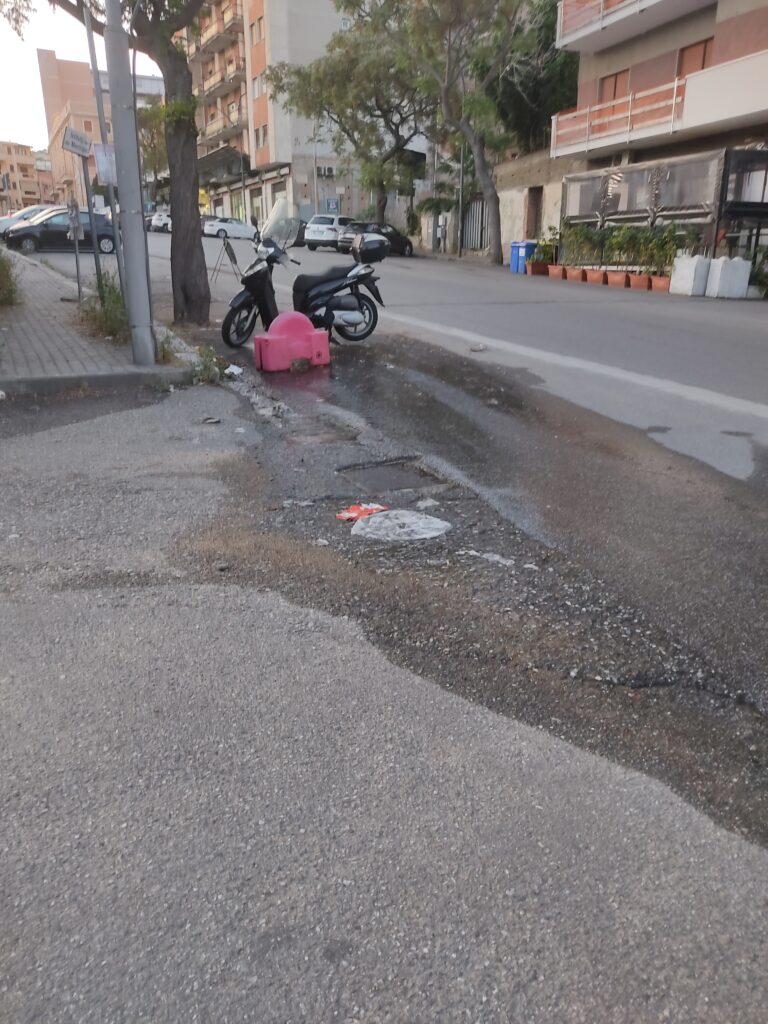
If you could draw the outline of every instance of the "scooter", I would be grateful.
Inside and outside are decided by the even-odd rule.
[[[371,264],[384,258],[389,250],[389,243],[383,238],[365,238],[361,235],[353,246],[354,264],[334,267],[319,275],[302,274],[295,279],[293,287],[293,308],[307,316],[315,327],[327,329],[331,341],[333,329],[345,340],[360,341],[370,337],[378,324],[378,312],[375,302],[384,305]],[[230,301],[230,308],[222,323],[222,336],[225,343],[232,348],[240,347],[252,336],[259,317],[266,331],[278,314],[272,275],[275,265],[301,264],[288,256],[287,251],[298,235],[300,220],[287,201],[280,199],[276,204],[261,233],[254,238],[256,258],[244,271],[241,278],[242,290]],[[258,233],[258,223],[253,216],[251,220]],[[360,290],[368,291],[373,299]]]

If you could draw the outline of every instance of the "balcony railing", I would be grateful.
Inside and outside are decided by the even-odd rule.
[[[199,50],[208,53],[213,53],[224,49],[236,38],[232,28],[226,25],[223,18],[216,18],[202,30],[199,40]]]
[[[560,0],[558,6],[557,47],[574,48],[588,53],[614,45],[712,4],[714,0]]]
[[[617,142],[631,143],[634,138],[642,138],[674,131],[681,117],[685,94],[686,79],[676,79],[675,81],[657,88],[635,93],[607,102],[555,115],[553,119],[551,152],[553,156],[576,152],[584,152],[605,147],[609,141],[614,147]]]
[[[672,134],[679,137],[711,135],[734,128],[765,124],[768,120],[768,92],[764,85],[768,78],[768,49],[703,69],[655,88],[635,93],[604,103],[558,114],[553,118],[551,152],[553,156],[592,152],[607,153],[629,148],[637,148],[649,140],[661,142]]]
[[[228,28],[241,28],[243,24],[243,16],[241,6],[237,3],[231,3],[223,6],[222,11],[224,25]]]
[[[207,122],[205,126],[205,141],[211,143],[223,141],[234,137],[241,133],[245,126],[245,119],[238,114],[228,116],[219,116]]]
[[[237,59],[228,61],[225,68],[215,72],[205,78],[202,87],[202,92],[206,102],[224,95],[245,79],[245,61],[241,58]]]

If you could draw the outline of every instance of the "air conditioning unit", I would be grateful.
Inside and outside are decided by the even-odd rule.
[[[318,166],[318,177],[331,178],[335,177],[335,172],[333,166]]]

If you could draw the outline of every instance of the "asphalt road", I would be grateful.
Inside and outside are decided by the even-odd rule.
[[[270,489],[257,455],[265,448],[283,453],[280,486],[304,486],[309,438],[289,444],[281,422],[256,424],[251,408],[223,389],[199,388],[129,408],[79,399],[28,408],[1,421],[3,486],[0,490],[0,625],[4,654],[0,678],[0,850],[0,1019],[14,1022],[221,1021],[403,1021],[656,1024],[661,1021],[763,1024],[766,1004],[766,851],[717,827],[661,784],[449,693],[390,662],[367,643],[357,625],[288,603],[270,591],[270,576],[234,585],[225,570],[177,557],[182,547],[205,527],[227,542],[232,466],[248,481],[253,503]],[[325,572],[342,571],[331,541],[324,557]]]
[[[511,275],[507,270],[451,260],[389,258],[380,268],[382,294],[387,305],[382,321],[383,328],[414,336],[480,362],[525,371],[537,386],[586,408],[651,434],[657,443],[695,458],[737,478],[747,481],[761,461],[768,439],[768,349],[766,342],[766,308],[763,303],[698,300],[577,285]],[[151,274],[158,308],[168,314],[170,290],[170,237],[149,235]],[[318,271],[348,259],[329,252],[300,250],[301,268],[278,269],[275,280],[280,301],[290,303],[290,283],[295,273]],[[220,319],[237,285],[227,264],[212,286],[214,318]],[[71,255],[46,254],[50,264],[72,276],[75,263]],[[206,260],[212,270],[221,247],[217,239],[205,239]],[[233,242],[242,267],[251,258],[249,242]]]

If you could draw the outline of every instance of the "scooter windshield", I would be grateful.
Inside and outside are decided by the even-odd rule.
[[[263,226],[261,232],[263,242],[268,240],[285,250],[294,243],[298,235],[301,222],[297,207],[282,197],[276,201],[270,214]]]

